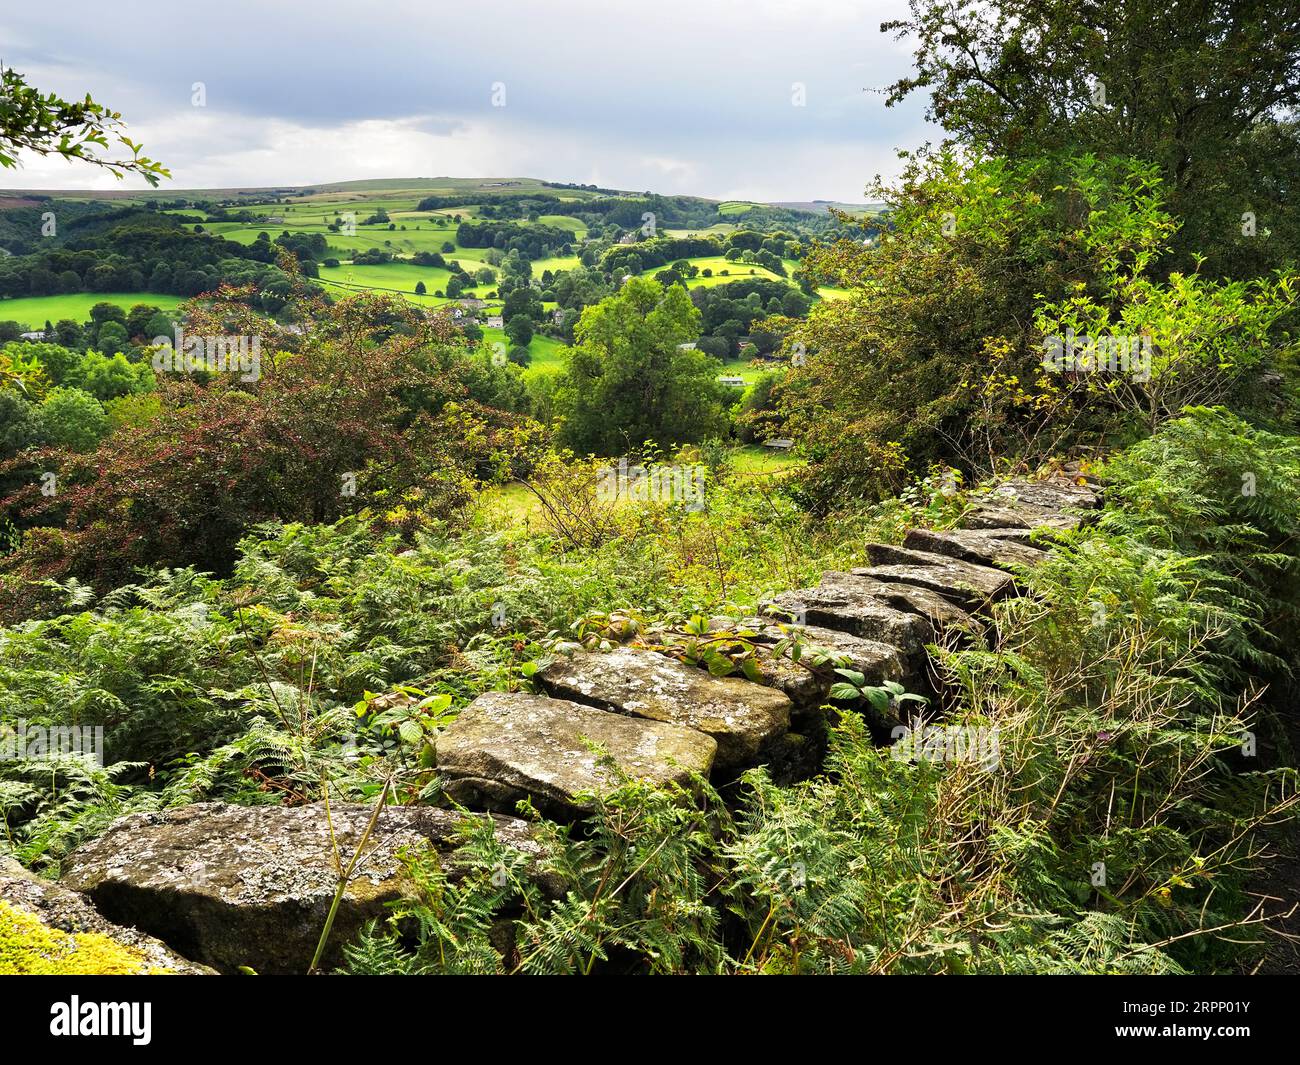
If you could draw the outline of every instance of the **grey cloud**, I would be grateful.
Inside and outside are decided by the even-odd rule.
[[[902,1],[662,0],[651,7],[553,0],[544,5],[513,0],[480,7],[399,0],[359,5],[334,0],[282,3],[227,0],[218,8],[143,0],[120,5],[105,19],[102,4],[64,0],[57,23],[32,5],[0,16],[0,35],[13,43],[5,58],[14,66],[29,64],[65,94],[90,91],[125,114],[151,153],[171,163],[181,186],[195,148],[184,134],[192,82],[205,82],[210,113],[234,124],[220,133],[221,147],[257,172],[229,175],[232,183],[311,182],[333,177],[340,160],[298,151],[291,160],[309,172],[284,175],[275,160],[249,157],[278,145],[292,128],[334,131],[364,122],[394,122],[419,135],[483,139],[481,156],[500,160],[504,173],[521,173],[526,160],[535,176],[577,181],[581,174],[540,172],[523,144],[510,154],[521,127],[560,142],[605,146],[609,160],[599,168],[636,176],[638,159],[676,159],[709,186],[690,190],[712,196],[740,187],[764,188],[770,198],[857,198],[871,171],[852,181],[816,164],[819,154],[840,161],[856,146],[865,158],[878,158],[927,136],[919,101],[887,111],[880,96],[861,90],[890,82],[907,68],[907,50],[878,32],[878,25],[904,8]],[[633,188],[672,179],[648,167]],[[495,81],[506,85],[506,108],[491,106]],[[792,106],[793,84],[804,86],[806,107]],[[806,164],[788,164],[795,145]],[[774,180],[765,183],[754,167],[769,169]]]

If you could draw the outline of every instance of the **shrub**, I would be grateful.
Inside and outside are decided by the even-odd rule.
[[[58,471],[58,495],[43,497],[34,482],[5,501],[17,525],[32,529],[22,550],[8,560],[8,569],[26,579],[74,573],[105,585],[129,579],[135,566],[191,565],[224,572],[244,531],[265,519],[323,521],[369,506],[378,519],[404,526],[449,514],[468,502],[474,480],[505,474],[529,429],[510,416],[483,408],[469,396],[475,372],[453,326],[399,302],[360,296],[323,310],[300,353],[264,353],[260,380],[251,384],[224,373],[205,385],[190,379],[163,382],[158,415],[122,429],[94,455],[52,451],[27,460]],[[42,419],[47,437],[85,451],[107,431],[107,419],[94,397],[74,390],[56,390]],[[266,328],[249,321],[239,331]],[[191,330],[205,328],[192,318]]]
[[[49,392],[38,408],[38,416],[41,439],[55,447],[65,448],[74,453],[86,452],[94,449],[109,431],[108,418],[100,402],[92,395],[78,388],[57,387]]]

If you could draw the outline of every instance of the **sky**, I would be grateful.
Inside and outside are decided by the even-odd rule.
[[[652,3],[500,0],[338,2],[334,0],[223,0],[218,4],[153,0],[59,0],[55,19],[46,4],[7,4],[0,12],[0,60],[40,87],[75,99],[87,92],[124,115],[130,135],[173,172],[164,189],[310,184],[378,177],[525,177],[727,199],[863,201],[872,178],[899,170],[896,152],[936,138],[919,95],[887,110],[880,89],[910,69],[909,45],[879,31],[880,22],[905,12],[903,0],[656,0]],[[144,187],[142,183],[55,158],[26,157],[20,170],[0,172],[0,187],[33,189]]]

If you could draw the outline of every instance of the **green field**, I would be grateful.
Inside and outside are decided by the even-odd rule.
[[[744,280],[756,279],[781,281],[794,286],[792,276],[800,264],[796,259],[782,259],[787,272],[784,278],[759,265],[726,260],[724,256],[703,256],[685,260],[703,270],[707,268],[713,272],[711,277],[696,276],[685,280],[688,288],[717,286]],[[848,295],[848,290],[829,286],[823,286],[817,289],[817,294],[824,299],[838,299]],[[661,266],[642,271],[640,276],[652,278],[666,267]]]
[[[0,299],[0,321],[16,321],[28,331],[43,328],[46,320],[55,323],[62,319],[72,319],[79,324],[89,320],[91,307],[100,302],[116,304],[126,310],[139,303],[156,306],[167,312],[182,303],[183,297],[143,292],[119,293],[82,293]]]
[[[247,245],[265,231],[273,238],[283,232],[324,235],[332,256],[344,261],[340,268],[321,268],[322,280],[337,288],[367,288],[400,293],[423,305],[437,306],[443,303],[431,294],[446,287],[447,273],[399,262],[378,267],[352,267],[345,262],[357,252],[377,248],[403,259],[423,250],[453,258],[471,272],[484,262],[488,250],[456,247],[455,252],[443,252],[444,244],[455,244],[457,215],[465,219],[480,213],[480,205],[447,207],[431,211],[416,211],[416,204],[425,196],[483,191],[485,201],[495,195],[535,192],[553,194],[575,202],[595,195],[584,191],[548,189],[539,182],[521,179],[438,179],[367,181],[317,187],[307,195],[296,195],[279,204],[249,204],[245,209],[259,216],[259,221],[249,223],[205,221],[204,229]],[[699,268],[712,270],[711,276],[688,279],[688,287],[715,286],[752,278],[787,281],[799,263],[786,259],[787,277],[783,279],[763,267],[726,260],[723,256],[704,256],[689,260]],[[578,255],[542,258],[533,263],[533,277],[580,267]],[[562,214],[540,215],[540,223],[572,229],[580,238],[587,230],[575,216]],[[697,230],[669,229],[669,235],[722,234],[737,228],[730,220]],[[718,213],[735,218],[760,205],[750,201],[723,201]],[[355,214],[355,233],[330,232],[327,227],[338,215]],[[364,219],[381,208],[389,214],[390,223],[363,225]],[[423,278],[430,294],[416,298],[412,289]],[[470,293],[484,299],[494,286],[478,286]],[[823,298],[836,298],[844,293],[829,287],[819,291]],[[662,266],[643,271],[642,276],[652,277]]]
[[[344,263],[337,267],[320,266],[320,280],[334,288],[381,291],[400,295],[423,306],[438,307],[450,302],[445,298],[436,298],[433,293],[444,290],[451,275],[449,269],[417,266],[411,263],[396,262],[376,265],[355,265]],[[495,285],[480,285],[465,291],[464,295],[485,298],[488,293],[495,291]],[[427,291],[423,296],[414,294],[415,284],[424,281]],[[481,265],[465,261],[466,270]]]
[[[760,208],[764,205],[751,201],[723,201],[718,208],[718,213],[724,216],[743,214],[753,209]]]
[[[571,270],[580,267],[580,261],[578,255],[550,257],[532,261],[532,276],[539,279],[546,270],[554,272]]]
[[[685,280],[688,288],[716,286],[726,284],[740,280],[756,279],[771,280],[786,280],[761,266],[730,261],[721,256],[707,256],[688,259],[687,261],[703,270],[707,268],[713,272],[711,277],[696,276]],[[667,267],[656,266],[642,272],[641,276],[652,278]]]
[[[363,225],[359,216],[354,233],[330,232],[326,225],[333,217],[322,223],[319,214],[302,215],[287,213],[275,216],[284,220],[247,223],[218,221],[203,223],[205,230],[245,245],[253,243],[263,231],[273,240],[284,232],[295,234],[319,234],[325,238],[332,254],[340,259],[349,257],[355,252],[377,248],[395,254],[408,256],[420,251],[441,252],[444,243],[455,243],[456,227],[454,223],[426,216],[412,217],[396,223],[399,228],[390,231],[386,225]],[[481,262],[486,249],[459,249],[456,256]]]
[[[562,229],[573,230],[579,238],[583,237],[587,231],[585,224],[575,217],[564,215],[540,215],[538,223]]]
[[[775,363],[761,363],[754,365],[753,360],[745,359],[743,360],[728,360],[723,362],[720,376],[734,376],[742,378],[747,386],[751,385],[763,374],[779,368],[785,364]]]
[[[524,527],[540,524],[541,516],[541,506],[536,497],[521,483],[511,482],[486,488],[479,493],[475,508],[477,516],[484,526],[495,531],[505,528]]]
[[[524,373],[560,368],[563,364],[564,354],[568,349],[567,345],[556,339],[538,334],[533,337],[529,345],[530,363]],[[512,345],[501,329],[483,327],[483,341],[489,351],[494,350],[493,345],[500,343],[507,350]]]
[[[334,217],[332,210],[322,214],[318,207],[303,211],[295,206],[278,208],[259,222],[209,221],[202,223],[204,230],[244,245],[252,244],[263,231],[273,240],[284,232],[307,235],[318,234],[326,239],[332,256],[342,259],[349,258],[354,252],[379,249],[405,258],[419,252],[436,252],[455,257],[469,270],[484,263],[488,249],[456,247],[455,253],[442,251],[446,243],[456,244],[456,225],[450,214],[390,212],[391,224],[398,228],[389,229],[387,224],[362,225],[367,214],[358,209],[354,233],[332,232],[327,227]],[[538,275],[544,269],[571,269],[579,263],[576,255],[536,261]],[[471,214],[472,208],[458,208],[453,212],[463,216]],[[572,224],[576,219],[550,216]],[[259,207],[250,209],[261,213],[271,209]]]
[[[345,183],[337,186],[322,186],[308,195],[294,195],[282,203],[250,203],[233,209],[249,211],[260,218],[254,222],[204,221],[205,230],[245,244],[254,242],[260,232],[266,232],[273,238],[283,232],[323,235],[337,258],[346,258],[356,251],[378,248],[405,256],[421,251],[440,252],[445,241],[455,243],[456,217],[471,218],[480,214],[480,204],[416,211],[417,204],[428,195],[459,195],[483,191],[485,200],[504,194],[545,193],[573,203],[593,197],[593,192],[548,189],[539,181],[520,179],[430,179],[426,182],[399,178],[391,181]],[[586,233],[585,225],[571,215],[540,215],[539,222],[573,230],[579,238]],[[327,226],[339,217],[348,222],[348,214],[354,215],[355,233],[330,232]],[[456,257],[481,262],[486,249],[458,249]],[[362,224],[381,208],[389,215],[390,223]]]

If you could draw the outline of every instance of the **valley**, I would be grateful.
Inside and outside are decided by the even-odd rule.
[[[396,296],[428,311],[458,311],[489,351],[502,350],[529,372],[558,368],[572,339],[572,325],[585,303],[575,278],[604,273],[604,291],[630,268],[637,276],[678,281],[688,289],[724,289],[750,280],[768,282],[771,291],[801,292],[810,300],[840,298],[845,290],[827,285],[815,286],[799,278],[802,242],[838,232],[827,214],[747,202],[637,196],[558,186],[532,179],[393,179],[291,188],[178,191],[164,201],[153,195],[103,193],[3,193],[16,208],[58,215],[60,204],[76,205],[75,235],[101,217],[121,218],[133,227],[155,223],[237,244],[249,254],[290,246],[309,276],[334,298],[365,292]],[[173,312],[182,300],[175,293],[98,291],[0,297],[0,329],[11,335],[40,332],[62,320],[87,325],[93,305],[106,302],[125,313],[138,305]],[[749,323],[741,316],[709,351],[720,359],[722,375],[752,384],[769,364],[746,353],[758,350],[739,332]],[[528,286],[538,294],[525,315],[530,328],[506,332],[519,307],[506,304],[498,275],[508,249],[528,251]],[[463,223],[508,222],[512,236],[489,245],[463,229]],[[10,255],[36,252],[60,241],[57,233],[50,241],[9,240]],[[632,248],[632,257],[616,255],[618,278],[605,266],[609,252]],[[788,253],[754,256],[773,236]],[[54,287],[75,288],[96,284],[82,276]],[[652,266],[635,257],[637,248],[649,249]],[[527,239],[530,227],[545,235],[541,242]]]

